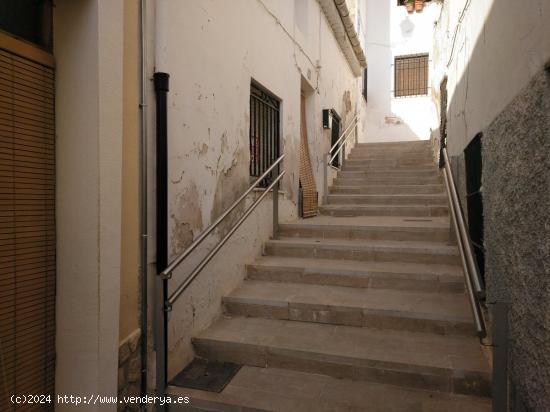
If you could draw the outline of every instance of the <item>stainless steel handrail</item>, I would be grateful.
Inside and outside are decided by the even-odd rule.
[[[268,193],[273,189],[274,193],[274,196],[277,196],[277,192],[274,188],[285,174],[284,169],[271,184],[254,203],[250,206],[239,220],[233,225],[231,229],[208,255],[204,258],[202,260],[185,280],[168,298],[165,304],[165,310],[170,311],[173,304],[186,289],[221,248],[246,219],[254,210]]]
[[[449,182],[450,196],[449,200],[453,203],[456,212],[458,227],[459,231],[456,232],[463,241],[463,245],[465,250],[468,270],[472,281],[474,292],[479,299],[485,299],[485,292],[483,288],[481,279],[477,265],[474,259],[469,236],[466,230],[465,221],[460,204],[454,181],[450,167],[450,164],[446,148],[442,148],[442,152],[446,174],[446,178]]]
[[[357,115],[355,115],[353,119],[352,119],[350,123],[341,135],[338,140],[334,143],[332,147],[330,148],[329,153],[333,153],[332,152],[336,146],[338,146],[341,141],[345,136],[351,129],[351,128],[357,121]]]
[[[333,167],[331,164],[334,159],[338,156],[344,147],[347,141],[352,134],[351,131],[353,130],[357,142],[357,132],[358,116],[356,113],[349,125],[346,128],[339,138],[324,156],[323,179],[323,203],[326,204],[328,197],[328,168]],[[339,144],[339,146],[335,153],[331,156],[332,152]],[[344,154],[345,157],[345,151]]]
[[[485,322],[481,307],[473,292],[471,277],[467,266],[465,252],[462,240],[458,239],[457,243],[459,249],[462,265],[464,269],[464,275],[467,291],[467,292],[478,337],[482,339],[487,336]],[[450,185],[447,171],[443,168],[443,176],[444,174],[446,192],[450,202],[451,222],[454,228],[454,232],[458,234],[458,229],[457,216],[453,202],[451,200],[451,191],[449,188]]]
[[[205,267],[232,235],[240,226],[271,190],[273,190],[273,236],[276,237],[278,222],[278,186],[279,182],[286,172],[282,170],[260,197],[252,204],[232,227],[229,231],[217,244],[212,251],[209,252],[178,287],[166,300],[164,307],[164,311],[170,311],[173,304]],[[249,193],[279,165],[284,158],[283,154],[227,209],[206,229],[202,232],[194,242],[183,252],[163,271],[159,275],[165,279],[170,279],[173,270],[179,266],[204,240],[220,223],[227,216],[244,200]]]
[[[256,188],[261,181],[267,177],[276,166],[280,164],[284,157],[282,154],[246,191],[207,228],[203,231],[191,245],[171,262],[166,269],[158,275],[164,278],[170,278],[173,271],[190,253],[194,251],[215,228],[220,224],[223,219],[237,207],[246,197],[250,193]]]

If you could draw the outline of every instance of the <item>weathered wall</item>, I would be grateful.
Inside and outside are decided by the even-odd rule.
[[[281,99],[281,136],[286,174],[282,184],[280,215],[282,221],[296,218],[297,213],[300,110],[300,88],[305,90],[310,155],[319,193],[322,189],[321,158],[330,146],[330,134],[321,127],[321,111],[325,108],[336,108],[345,123],[350,121],[357,106],[360,79],[354,77],[317,2],[313,0],[294,1],[290,0],[251,0],[182,2],[178,0],[156,1],[156,70],[170,73],[170,91],[168,95],[169,181],[169,250],[171,257],[176,256],[249,185],[249,96],[251,78],[257,81]],[[260,254],[262,243],[269,237],[271,229],[271,205],[270,194],[175,305],[169,320],[170,376],[179,371],[193,356],[189,337],[208,326],[221,310],[221,297],[239,284],[244,276],[244,265]],[[171,284],[176,286],[190,272],[190,264],[181,267],[174,274]],[[206,254],[209,241],[191,260],[195,261]],[[229,227],[225,223],[214,239]]]
[[[526,2],[518,2],[514,0],[498,0],[477,1],[458,0],[444,2],[435,32],[434,57],[436,69],[433,78],[433,88],[437,90],[444,75],[448,76],[448,89],[449,93],[448,120],[449,150],[452,155],[460,153],[477,133],[488,127],[493,120],[528,83],[550,57],[550,3],[546,1],[530,0]],[[458,24],[462,15],[462,23]]]
[[[448,75],[448,98],[447,121],[448,149],[455,166],[461,200],[465,200],[463,153],[465,147],[477,133],[482,132],[483,189],[487,288],[489,302],[497,300],[510,303],[511,381],[518,389],[518,394],[532,410],[548,410],[549,388],[549,300],[548,271],[549,237],[548,207],[549,169],[548,76],[541,71],[550,56],[550,3],[543,1],[518,2],[511,0],[493,0],[482,2],[462,0],[445,2],[437,24],[434,47],[435,73],[432,87],[438,90],[441,79]]]
[[[426,3],[423,11],[408,14],[404,6],[398,6],[396,1],[367,0],[367,20],[366,24],[367,54],[369,63],[367,125],[365,141],[393,141],[427,139],[430,137],[430,130],[437,127],[437,117],[430,90],[428,96],[394,98],[394,60],[396,56],[424,53],[429,53],[432,60],[432,43],[434,24],[440,10],[440,5],[435,2]],[[430,63],[430,72],[434,71]]]
[[[483,137],[483,178],[485,217],[486,270],[488,301],[510,302],[509,316],[512,378],[526,404],[534,411],[541,411],[550,409],[550,301],[550,89],[550,73],[539,72],[523,91],[497,116],[486,130]]]
[[[57,248],[56,345],[56,393],[86,396],[90,394],[113,395],[117,390],[119,329],[121,212],[122,114],[122,30],[123,10],[121,2],[81,1],[57,0],[54,14],[54,52],[56,60],[56,208]],[[115,410],[116,406],[87,405],[86,410]],[[74,410],[74,404],[56,405],[56,410]]]

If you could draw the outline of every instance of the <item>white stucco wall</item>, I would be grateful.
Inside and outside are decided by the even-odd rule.
[[[170,89],[168,97],[169,191],[169,250],[172,258],[181,251],[249,186],[249,107],[250,83],[253,78],[281,99],[281,141],[286,173],[280,195],[280,219],[285,222],[297,217],[300,120],[300,88],[306,91],[306,111],[310,154],[320,200],[322,196],[322,174],[321,159],[330,146],[330,133],[322,129],[321,118],[322,109],[335,108],[346,125],[356,109],[361,110],[362,99],[358,99],[361,79],[354,76],[316,0],[252,0],[183,2],[179,0],[157,0],[155,4],[155,70],[170,73]],[[175,305],[169,317],[169,377],[179,371],[193,356],[189,337],[208,326],[221,312],[221,297],[241,283],[245,273],[245,264],[251,262],[260,254],[263,242],[269,238],[271,231],[271,196],[270,194]],[[185,278],[192,266],[188,264],[179,268],[171,281],[170,291]],[[210,242],[190,259],[196,261],[207,253]],[[152,204],[150,218],[154,222],[154,208]]]
[[[437,25],[435,46],[438,51],[436,58],[437,70],[433,78],[433,87],[437,89],[444,75],[448,75],[448,100],[449,104],[448,121],[449,153],[453,155],[460,153],[476,134],[486,128],[537,72],[541,70],[550,57],[550,3],[546,1],[535,1],[519,2],[511,0],[487,0],[482,2],[476,1],[458,0],[444,3],[443,9]],[[462,15],[462,24],[458,24]]]
[[[87,396],[94,394],[114,396],[117,392],[120,279],[121,183],[122,143],[122,2],[81,1],[57,0],[54,14],[56,73],[56,210],[57,245],[56,347],[56,393],[64,395]],[[115,410],[117,405],[79,405],[86,410]],[[56,410],[74,410],[75,404],[56,405]]]
[[[394,58],[398,56],[425,53],[429,53],[431,62],[434,23],[439,14],[440,6],[434,2],[425,3],[423,11],[409,14],[403,6],[397,6],[397,0],[367,0],[367,17],[366,28],[368,71],[368,100],[366,133],[363,137],[363,141],[393,141],[427,139],[430,137],[430,129],[437,127],[437,117],[429,89],[428,96],[394,98]],[[430,73],[434,70],[430,63]]]

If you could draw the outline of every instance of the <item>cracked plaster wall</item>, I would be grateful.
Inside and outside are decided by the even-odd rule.
[[[355,109],[364,110],[364,103],[359,98],[361,80],[354,77],[317,2],[308,0],[302,8],[308,14],[297,27],[294,2],[290,0],[251,0],[182,2],[178,0],[156,1],[156,71],[170,72],[170,91],[168,95],[169,183],[169,251],[172,258],[181,251],[249,186],[249,96],[251,78],[257,81],[281,99],[281,138],[286,172],[280,197],[280,221],[294,220],[297,216],[300,116],[300,88],[305,90],[310,155],[318,189],[322,191],[322,156],[330,148],[330,133],[322,129],[321,114],[323,108],[336,108],[346,125]],[[221,298],[241,283],[245,275],[245,265],[260,255],[263,242],[271,236],[271,194],[263,202],[241,227],[174,306],[169,318],[169,377],[178,372],[194,356],[189,338],[208,326],[221,312]],[[229,227],[231,221],[245,209],[243,204],[185,264],[175,271],[171,284],[176,286]],[[246,200],[249,205],[259,194],[255,193]]]
[[[550,95],[549,76],[543,69],[550,57],[550,2],[542,0],[519,2],[508,0],[470,1],[445,1],[437,24],[434,57],[437,61],[433,87],[437,89],[444,76],[448,76],[448,100],[447,121],[448,149],[456,172],[461,200],[465,199],[463,150],[478,132],[483,132],[482,145],[483,168],[482,173],[486,259],[487,301],[510,302],[509,326],[510,379],[518,394],[530,411],[541,411],[549,409],[550,322],[549,318],[550,274],[547,262],[550,258],[549,241],[549,189]]]

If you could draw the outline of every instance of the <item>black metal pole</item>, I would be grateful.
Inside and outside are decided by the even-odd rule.
[[[156,265],[157,273],[162,272],[168,265],[168,178],[167,122],[167,94],[169,90],[169,74],[156,72],[154,76],[154,84],[156,96],[156,227]],[[157,277],[155,284],[156,298],[155,310],[156,362],[156,388],[158,396],[164,396],[167,380],[167,314],[164,307],[167,295],[167,280]]]

